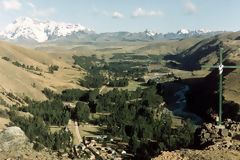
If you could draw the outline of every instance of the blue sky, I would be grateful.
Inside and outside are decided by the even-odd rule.
[[[222,30],[235,31],[240,30],[240,0],[0,0],[0,29],[3,29],[4,27],[15,19],[20,16],[26,16],[44,20],[52,20],[64,22],[77,23],[81,24],[98,32],[125,31],[138,32],[147,29],[163,33],[170,32],[175,32],[181,28],[185,28],[193,30],[196,29],[204,28],[212,30]]]

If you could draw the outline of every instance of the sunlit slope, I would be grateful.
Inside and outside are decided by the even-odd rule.
[[[76,69],[72,68],[71,64],[64,62],[64,60],[59,57],[55,57],[43,52],[39,52],[29,49],[27,49],[13,45],[4,42],[0,42],[0,88],[1,94],[5,94],[10,92],[15,94],[21,97],[28,96],[35,99],[40,100],[44,100],[45,98],[41,91],[47,87],[52,89],[56,91],[60,91],[66,88],[78,87],[77,82],[78,78],[82,76],[82,72],[81,72]],[[31,70],[21,67],[17,66],[11,63],[14,62],[17,61],[21,64],[24,64],[30,66],[34,66],[34,68],[38,67],[41,71],[37,71]],[[54,72],[54,74],[48,73],[48,66],[55,65],[59,66],[59,70]],[[1,58],[6,57],[10,59],[10,61],[7,61]]]

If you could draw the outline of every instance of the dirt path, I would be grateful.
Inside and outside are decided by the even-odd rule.
[[[81,137],[79,129],[78,124],[75,120],[75,122],[71,120],[69,120],[68,125],[68,129],[70,130],[73,135],[73,144],[76,145],[80,144],[82,141],[82,137]]]
[[[103,85],[99,91],[99,94],[104,94],[102,93],[106,87],[105,84],[104,87]]]
[[[76,121],[74,122],[76,135],[79,142],[80,144],[82,142],[82,138],[80,134],[78,123]]]

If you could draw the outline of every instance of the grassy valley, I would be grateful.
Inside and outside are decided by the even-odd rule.
[[[147,159],[157,156],[163,151],[172,151],[177,149],[197,147],[194,141],[195,128],[200,125],[193,120],[199,116],[202,121],[207,122],[213,121],[210,114],[217,110],[217,70],[200,69],[203,64],[216,64],[218,58],[217,49],[221,41],[225,49],[224,58],[225,63],[239,64],[238,33],[225,33],[220,35],[204,39],[200,37],[177,40],[146,42],[112,42],[79,43],[43,43],[30,48],[21,47],[4,42],[0,43],[0,98],[0,116],[1,120],[0,129],[4,129],[8,125],[14,125],[19,126],[34,145],[34,149],[38,151],[45,149],[50,150],[70,159],[95,156],[101,159],[106,158],[106,154],[112,158]],[[225,112],[224,118],[234,117],[227,107],[230,106],[239,111],[239,89],[235,86],[239,83],[238,78],[239,70],[230,70],[225,74],[224,85]],[[182,115],[177,108],[179,104],[183,106]],[[234,113],[236,121],[240,116]],[[204,88],[209,88],[205,93]]]

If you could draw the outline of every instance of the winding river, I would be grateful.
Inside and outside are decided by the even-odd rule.
[[[174,96],[178,97],[177,98],[177,100],[172,112],[175,116],[177,116],[182,117],[188,119],[188,118],[196,125],[197,125],[201,124],[203,120],[202,119],[202,118],[195,114],[191,112],[186,111],[187,103],[186,98],[186,94],[189,90],[190,89],[188,85],[183,85],[175,94]]]

